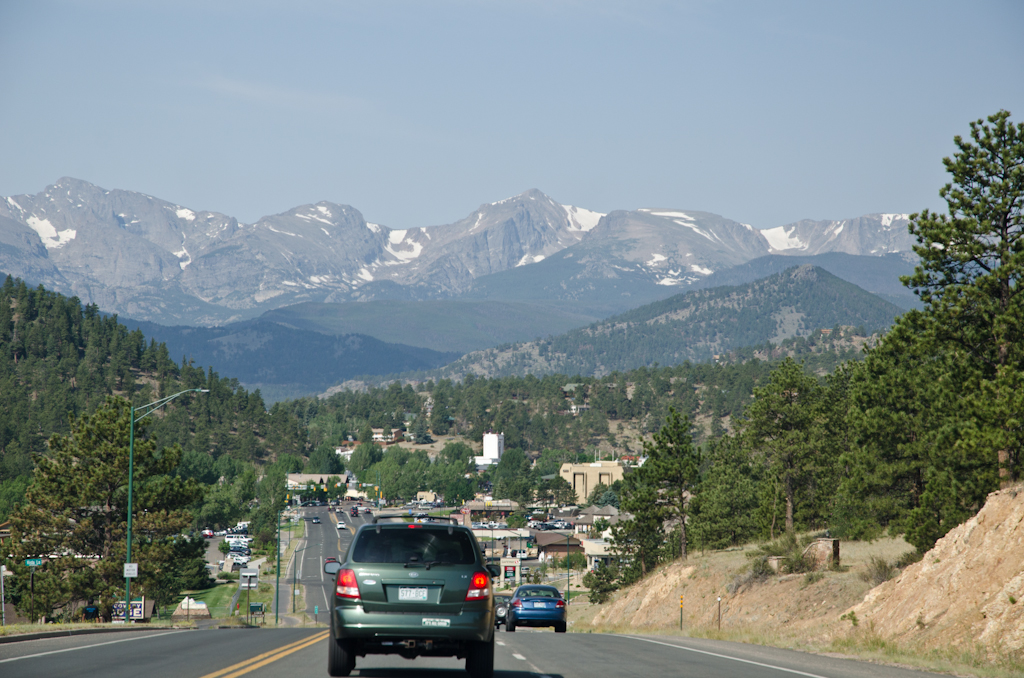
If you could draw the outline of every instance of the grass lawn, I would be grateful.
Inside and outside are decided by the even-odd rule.
[[[230,601],[238,585],[237,580],[217,585],[210,588],[196,591],[186,591],[176,596],[172,604],[164,608],[159,609],[160,618],[169,620],[170,615],[186,595],[198,601],[205,602],[213,618],[224,618],[230,616]]]

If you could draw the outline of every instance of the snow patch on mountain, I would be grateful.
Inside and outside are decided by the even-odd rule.
[[[381,227],[377,224],[369,222],[365,222],[368,229],[375,233],[380,233]]]
[[[699,273],[703,275],[710,275],[714,272],[712,269],[700,266],[692,263],[689,267],[692,272]]]
[[[661,254],[657,253],[651,253],[651,259],[646,262],[646,265],[651,266],[657,265],[659,262],[666,261],[667,257]]]
[[[567,215],[570,225],[570,230],[577,231],[588,232],[594,228],[605,214],[570,205],[560,205]]]
[[[801,241],[795,234],[796,230],[795,226],[790,226],[788,233],[785,226],[780,226],[775,228],[761,230],[761,233],[768,242],[772,250],[778,251],[792,249],[806,249],[809,245]]]
[[[903,220],[909,220],[909,214],[881,214],[880,217],[881,225],[885,228],[891,228],[893,222]]]
[[[178,218],[184,219],[187,221],[193,221],[195,218],[195,214],[192,210],[185,208],[179,208],[174,211]]]
[[[73,229],[68,229],[58,232],[49,220],[31,216],[26,221],[27,225],[33,229],[39,236],[44,246],[48,249],[56,249],[62,247],[75,238],[77,234],[77,230]]]

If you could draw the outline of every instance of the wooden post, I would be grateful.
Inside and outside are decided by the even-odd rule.
[[[720,595],[717,599],[718,603],[718,629],[720,632],[721,626],[721,598]]]

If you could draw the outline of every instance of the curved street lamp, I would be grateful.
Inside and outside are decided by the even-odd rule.
[[[127,576],[127,567],[131,562],[132,526],[133,500],[133,467],[134,445],[134,429],[137,422],[156,411],[176,398],[186,393],[208,393],[209,389],[197,389],[184,390],[137,408],[133,404],[130,409],[129,460],[127,531],[126,566],[126,574]],[[130,618],[130,587],[131,577],[126,576],[125,621],[127,623]],[[143,411],[141,415],[136,418],[136,411]]]

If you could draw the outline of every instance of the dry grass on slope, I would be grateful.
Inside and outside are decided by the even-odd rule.
[[[872,542],[845,542],[841,543],[841,569],[807,574],[774,575],[762,580],[751,576],[751,557],[755,547],[693,555],[687,560],[665,564],[640,583],[616,593],[605,605],[572,604],[571,629],[576,632],[589,632],[679,634],[791,648],[967,675],[988,676],[1020,676],[1024,663],[1010,655],[989,653],[969,642],[960,647],[929,648],[888,638],[860,618],[855,626],[847,612],[864,601],[875,582],[871,581],[880,562],[892,564],[913,549],[903,539],[883,539]],[[680,632],[680,595],[683,599],[683,628]],[[721,631],[718,627],[718,600],[721,595]]]

